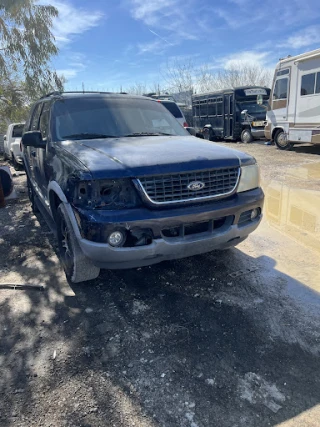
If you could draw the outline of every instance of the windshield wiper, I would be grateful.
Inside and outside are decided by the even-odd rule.
[[[115,138],[118,136],[104,134],[94,133],[77,133],[79,134],[74,134],[68,135],[61,137],[64,139],[87,139],[104,138]]]
[[[144,136],[163,136],[161,135],[170,136],[175,136],[175,135],[167,133],[159,132],[137,132],[135,133],[128,134],[123,136],[125,137],[129,137]]]

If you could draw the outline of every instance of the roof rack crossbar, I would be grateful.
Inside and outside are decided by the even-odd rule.
[[[57,96],[65,94],[74,93],[88,94],[93,93],[102,94],[106,94],[119,93],[117,92],[113,92],[95,91],[54,91],[42,96],[41,99],[52,96]],[[128,94],[125,92],[118,92],[121,94]]]

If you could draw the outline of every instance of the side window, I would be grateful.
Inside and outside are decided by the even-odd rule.
[[[33,114],[31,122],[30,130],[32,131],[39,130],[39,120],[42,106],[42,102],[35,107]]]
[[[217,114],[218,116],[222,116],[222,98],[220,97],[218,98],[217,99]]]
[[[315,86],[315,73],[311,73],[309,74],[303,75],[301,79],[301,96],[314,94]]]
[[[320,72],[317,72],[316,84],[315,93],[320,93]]]
[[[274,100],[283,99],[287,99],[288,91],[288,78],[282,78],[277,80],[275,86],[273,94],[273,98]]]
[[[195,101],[194,104],[193,109],[193,113],[194,117],[199,117],[200,115],[200,108],[199,101]]]
[[[207,116],[207,100],[201,100],[200,103],[200,116],[202,117]]]
[[[212,98],[214,99],[209,99],[208,102],[208,115],[211,116],[215,116],[216,114],[216,99]]]
[[[50,107],[50,103],[48,102],[44,104],[41,115],[40,119],[40,123],[39,128],[41,132],[42,136],[43,139],[47,138],[49,129],[49,119]]]

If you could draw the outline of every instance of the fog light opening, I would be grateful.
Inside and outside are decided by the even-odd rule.
[[[125,240],[125,235],[120,231],[115,231],[111,233],[108,238],[108,242],[111,246],[118,247],[122,246],[124,244]]]
[[[256,208],[252,210],[251,213],[251,220],[253,220],[257,218],[259,214],[259,209]]]

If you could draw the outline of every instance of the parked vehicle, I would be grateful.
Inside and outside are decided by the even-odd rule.
[[[265,133],[266,138],[274,140],[277,147],[282,150],[288,150],[295,144],[306,143],[320,144],[320,49],[319,49],[296,56],[284,58],[276,66],[273,83],[269,110],[267,111]]]
[[[256,139],[264,138],[264,129],[266,114],[266,107],[270,94],[270,89],[265,87],[241,87],[203,94],[192,95],[193,117],[193,124],[196,130],[197,136],[209,140],[223,140],[230,141],[237,140],[241,138],[242,142],[248,143]],[[262,100],[262,106],[260,100]]]
[[[157,99],[157,101],[162,103],[166,108],[177,120],[183,127],[188,127],[188,123],[187,123],[184,115],[182,111],[179,107],[176,102],[170,99]]]
[[[24,123],[11,123],[8,127],[6,134],[4,137],[4,155],[5,159],[9,159],[12,160],[14,167],[17,168],[21,167],[23,165],[23,161],[22,152],[20,148],[20,143],[24,127]]]
[[[149,98],[122,94],[78,93],[51,93],[40,99],[32,108],[22,140],[30,201],[34,210],[40,209],[49,222],[55,224],[61,260],[69,280],[75,283],[96,278],[101,268],[119,269],[150,265],[166,260],[181,258],[238,245],[260,224],[264,196],[259,184],[259,170],[254,158],[244,153],[202,141],[196,144],[194,139],[158,101]]]

